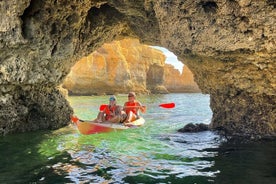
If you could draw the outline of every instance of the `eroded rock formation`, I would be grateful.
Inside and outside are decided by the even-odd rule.
[[[135,91],[138,93],[144,93],[155,92],[162,93],[167,92],[166,88],[163,86],[164,78],[164,73],[165,57],[162,52],[145,45],[140,44],[138,39],[126,39],[119,41],[115,41],[105,44],[87,57],[83,58],[72,67],[71,71],[63,83],[63,87],[69,90],[70,94],[79,95],[104,94],[127,93],[130,91]]]
[[[140,44],[138,39],[125,39],[120,41],[114,41],[104,45],[88,56],[81,59],[73,66],[69,74],[66,78],[63,84],[64,88],[68,89],[70,94],[75,95],[96,95],[103,94],[126,93],[129,91],[135,91],[139,93],[157,93],[180,92],[201,92],[194,80],[192,72],[187,67],[183,67],[183,71],[181,73],[171,65],[165,63],[165,57],[163,53],[146,45]]]
[[[0,133],[2,134],[20,131],[34,130],[38,128],[57,128],[66,124],[72,111],[63,96],[59,94],[55,88],[62,82],[72,66],[77,60],[100,47],[103,43],[128,36],[140,39],[142,43],[163,46],[177,55],[193,72],[196,81],[203,93],[208,93],[211,97],[211,107],[213,112],[212,127],[224,129],[228,134],[237,135],[249,135],[253,137],[275,136],[276,132],[276,94],[275,62],[276,56],[275,38],[276,30],[276,3],[272,0],[201,0],[171,1],[167,0],[159,1],[152,0],[130,1],[101,0],[65,1],[47,0],[43,1],[29,0],[10,0],[0,2],[1,25],[0,30]]]
[[[189,70],[187,66],[184,65],[181,74],[178,69],[175,69],[172,65],[168,64],[165,64],[164,70],[165,76],[164,85],[170,93],[171,92],[190,92],[192,93],[197,92],[201,92],[198,86],[195,82],[194,80],[193,73]]]

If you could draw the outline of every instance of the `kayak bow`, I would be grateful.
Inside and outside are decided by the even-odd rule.
[[[125,130],[131,128],[142,126],[145,122],[144,118],[140,117],[140,118],[132,122],[127,124],[127,126],[120,124],[108,122],[98,123],[91,121],[83,121],[74,116],[75,117],[71,117],[71,121],[76,125],[80,133],[86,135],[98,133],[105,133],[114,131],[118,131]]]

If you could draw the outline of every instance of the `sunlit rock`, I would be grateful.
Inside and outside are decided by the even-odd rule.
[[[201,92],[194,80],[192,72],[187,67],[183,67],[182,74],[171,65],[165,64],[165,57],[161,52],[148,46],[140,44],[138,40],[132,39],[125,39],[120,41],[115,41],[104,45],[88,56],[81,59],[72,67],[71,71],[63,83],[63,87],[69,90],[71,95],[83,95],[125,93],[132,90],[141,93],[157,93],[180,92]]]
[[[164,81],[164,75],[165,56],[159,51],[148,46],[140,44],[137,39],[124,39],[124,40],[107,43],[88,56],[83,58],[75,64],[71,71],[64,82],[63,87],[69,90],[70,93],[76,95],[106,94],[121,93],[127,93],[130,91],[134,91],[138,93],[162,93],[167,92],[166,88],[162,86]]]
[[[190,92],[194,93],[197,92],[201,92],[198,86],[195,82],[194,80],[193,73],[189,70],[187,66],[183,66],[182,72],[180,73],[178,69],[175,69],[172,65],[168,64],[166,64],[164,68],[165,68],[165,80],[164,85],[170,93],[171,92]]]

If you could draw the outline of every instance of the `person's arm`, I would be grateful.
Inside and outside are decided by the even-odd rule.
[[[143,105],[139,102],[138,101],[139,111],[140,109],[142,113],[145,113],[146,111],[146,106]]]
[[[99,112],[96,119],[94,120],[98,123],[100,123],[106,120],[105,119],[106,110],[108,107],[107,105],[103,110]]]
[[[123,111],[126,111],[126,107],[127,109],[126,104],[128,103],[125,102],[123,107]]]
[[[141,111],[142,113],[146,113],[146,106],[141,106]]]
[[[121,115],[121,111],[123,110],[123,107],[119,105],[116,106],[115,115]]]

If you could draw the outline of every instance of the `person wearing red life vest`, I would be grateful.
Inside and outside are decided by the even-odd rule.
[[[126,124],[136,120],[137,119],[139,119],[139,110],[143,113],[147,112],[146,111],[146,106],[142,106],[142,104],[138,101],[136,100],[136,96],[134,92],[129,92],[128,96],[128,100],[129,101],[125,102],[123,109],[124,111],[127,115],[127,117],[124,122]]]
[[[96,122],[100,123],[101,122],[108,121],[114,123],[119,123],[121,119],[121,110],[122,108],[120,106],[116,105],[116,98],[113,94],[109,99],[109,105],[105,105],[107,106],[101,111],[99,113],[97,117]]]

